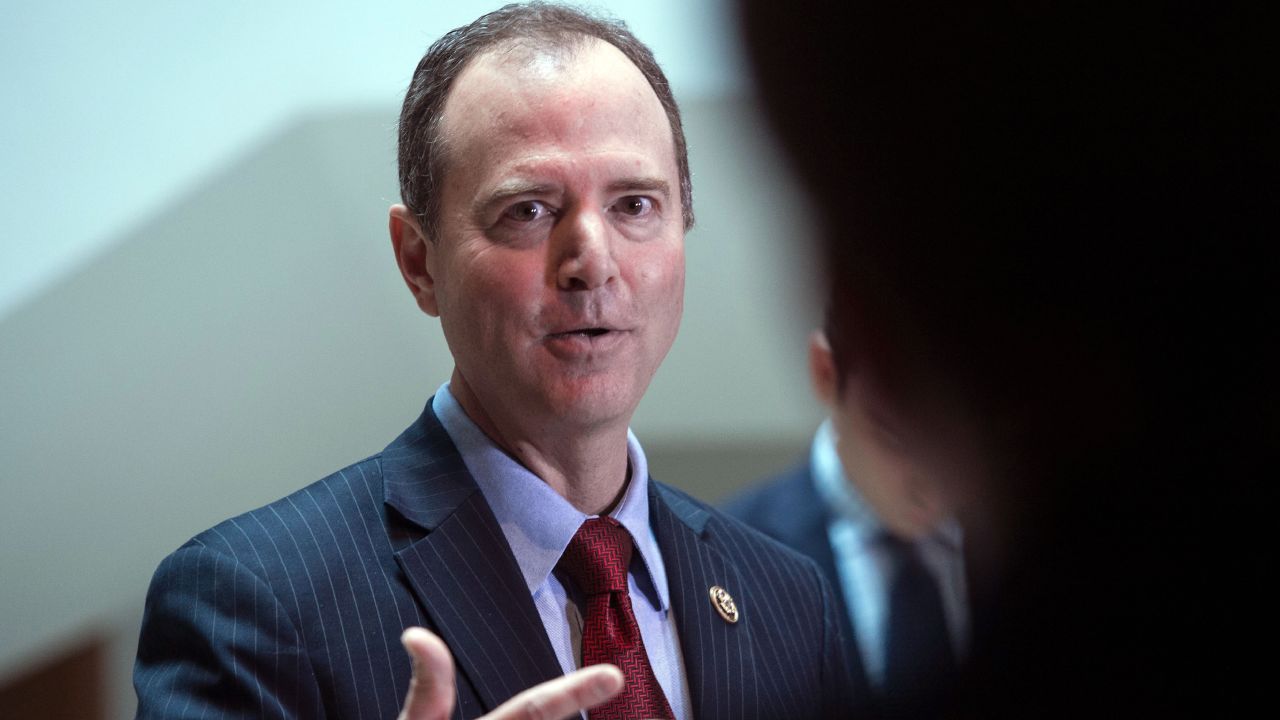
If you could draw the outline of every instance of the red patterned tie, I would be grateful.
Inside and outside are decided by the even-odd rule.
[[[651,667],[633,611],[628,590],[627,575],[633,548],[632,538],[624,527],[611,518],[590,518],[580,527],[559,561],[558,567],[570,576],[587,597],[582,646],[583,666],[608,662],[619,667],[625,676],[624,691],[609,702],[588,712],[590,720],[637,720],[645,718],[674,718],[673,714]]]

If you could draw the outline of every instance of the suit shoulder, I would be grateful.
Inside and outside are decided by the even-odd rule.
[[[327,538],[338,544],[354,517],[366,521],[370,513],[380,513],[382,504],[381,453],[352,464],[270,503],[227,519],[192,537],[180,550],[195,546],[233,557],[242,562],[258,559],[250,564],[260,565],[265,548],[277,556],[305,555],[312,549],[323,551]]]
[[[697,530],[710,532],[715,535],[723,552],[749,561],[750,565],[770,564],[793,573],[798,570],[817,576],[822,574],[814,561],[740,519],[668,485],[657,483],[661,496],[676,513]]]

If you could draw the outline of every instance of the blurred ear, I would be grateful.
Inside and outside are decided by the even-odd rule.
[[[394,204],[389,211],[389,229],[395,257],[403,278],[421,310],[434,318],[439,315],[434,289],[435,247],[425,236],[418,218],[403,204]]]
[[[815,330],[810,333],[808,347],[810,379],[815,395],[821,403],[829,409],[834,408],[838,400],[839,380],[831,348],[825,333],[821,330]]]

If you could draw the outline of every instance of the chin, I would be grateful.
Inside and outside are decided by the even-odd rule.
[[[626,388],[619,387],[616,382],[604,382],[589,379],[572,382],[553,389],[547,396],[548,404],[555,416],[575,425],[596,426],[622,421],[629,424],[638,402],[637,394]]]

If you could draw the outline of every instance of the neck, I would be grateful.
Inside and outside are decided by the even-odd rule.
[[[504,413],[500,403],[484,403],[455,368],[451,379],[450,391],[469,417],[492,441],[545,482],[580,511],[588,515],[607,514],[620,500],[628,486],[627,419],[609,425],[588,427],[572,426],[558,418],[549,422],[542,418],[529,418],[516,413]]]

